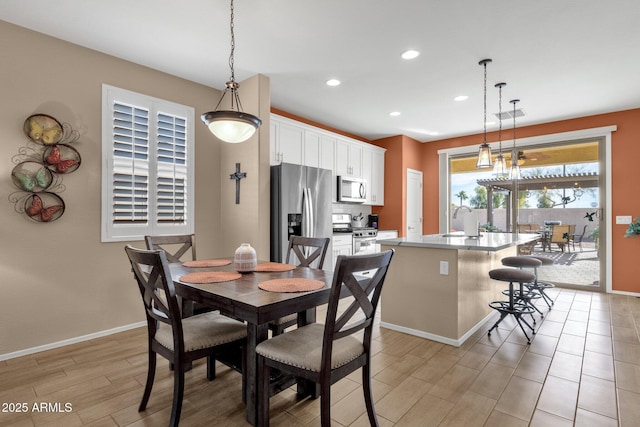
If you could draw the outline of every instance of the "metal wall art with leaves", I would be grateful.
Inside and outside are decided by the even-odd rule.
[[[64,191],[65,187],[62,183],[62,175],[74,172],[78,169],[81,163],[81,157],[78,151],[70,145],[79,139],[79,131],[74,131],[68,123],[63,124],[53,117],[45,114],[35,114],[26,119],[23,126],[24,133],[30,141],[30,145],[20,148],[12,160],[15,165],[12,171],[12,181],[19,190],[9,195],[9,200],[15,204],[15,210],[20,213],[24,213],[28,218],[37,222],[51,222],[60,218],[65,210],[65,203],[57,193]]]

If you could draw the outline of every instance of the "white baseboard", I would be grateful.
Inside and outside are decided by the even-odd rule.
[[[462,336],[458,339],[454,339],[430,333],[420,330],[413,329],[381,321],[380,326],[385,328],[431,340],[452,346],[459,347],[472,335],[478,330],[486,324],[495,313],[489,313],[486,317],[479,322]]]
[[[622,295],[640,298],[640,293],[636,293],[625,291],[620,291],[612,290],[614,291],[609,291],[609,293]]]
[[[48,350],[93,339],[102,337],[140,327],[146,326],[146,321],[136,323],[127,325],[78,337],[48,344],[14,352],[0,355],[0,361],[11,359]]]

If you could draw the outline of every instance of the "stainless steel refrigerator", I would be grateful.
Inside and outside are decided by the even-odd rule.
[[[286,259],[289,237],[295,235],[310,237],[332,237],[333,232],[331,219],[332,209],[332,170],[283,163],[271,167],[271,261],[283,263]],[[330,243],[324,263],[324,270],[332,270],[331,261],[332,248]],[[297,258],[289,261],[295,263]]]

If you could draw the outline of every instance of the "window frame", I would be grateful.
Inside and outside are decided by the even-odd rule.
[[[145,235],[194,234],[195,203],[194,180],[195,172],[195,161],[194,108],[108,85],[102,84],[102,177],[101,242],[115,242],[143,240]],[[148,159],[140,161],[148,163],[147,194],[147,218],[145,222],[117,223],[114,219],[113,201],[114,197],[114,180],[116,157],[114,153],[115,142],[113,129],[114,128],[115,102],[148,111],[148,151]],[[185,146],[186,152],[184,169],[185,181],[184,207],[185,211],[184,221],[180,223],[166,223],[158,220],[158,186],[159,166],[163,164],[157,160],[160,148],[158,126],[158,118],[160,114],[183,118],[185,122]]]

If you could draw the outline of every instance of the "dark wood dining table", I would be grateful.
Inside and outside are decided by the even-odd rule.
[[[171,263],[170,268],[176,292],[181,297],[217,309],[222,313],[236,319],[247,323],[246,369],[244,373],[246,380],[246,414],[248,422],[255,425],[257,413],[257,358],[255,349],[258,344],[268,338],[268,322],[298,312],[298,326],[315,322],[315,308],[328,302],[333,273],[307,267],[297,267],[293,270],[282,272],[259,272],[245,273],[237,280],[217,283],[193,284],[180,281],[180,277],[190,272],[217,271],[235,271],[232,264],[222,267],[188,268],[179,263]],[[319,290],[304,292],[270,292],[259,289],[258,284],[268,280],[282,278],[305,278],[325,281],[325,286]],[[313,393],[308,384],[298,383],[298,393]]]

